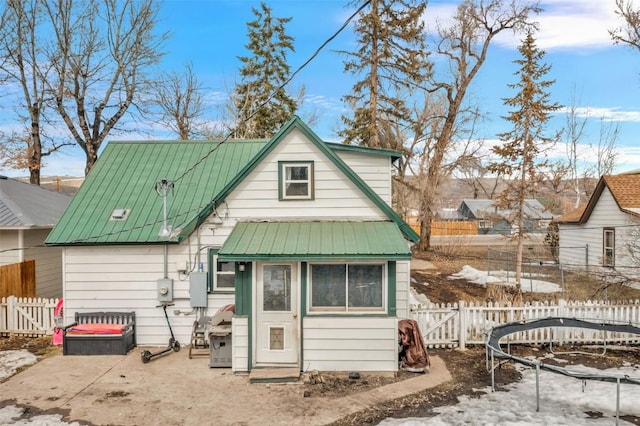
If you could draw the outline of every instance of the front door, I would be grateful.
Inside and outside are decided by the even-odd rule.
[[[286,365],[298,365],[298,279],[295,264],[283,263],[263,263],[258,266],[256,312],[256,364],[269,365],[277,364]]]

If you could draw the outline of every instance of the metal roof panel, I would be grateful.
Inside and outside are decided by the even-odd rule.
[[[236,176],[243,166],[260,151],[267,141],[241,141],[236,140],[223,143],[207,141],[168,142],[164,141],[136,142],[110,142],[76,195],[64,215],[47,239],[47,244],[91,244],[146,243],[163,241],[159,235],[163,220],[163,199],[155,191],[156,182],[165,179],[172,181],[176,180],[173,191],[169,193],[167,207],[167,222],[175,232],[193,221],[216,197],[232,178]],[[112,210],[124,207],[130,211],[126,221],[109,220]],[[191,172],[184,174],[192,167]]]
[[[263,259],[312,260],[325,260],[355,258],[376,259],[409,259],[411,254],[408,244],[398,226],[392,222],[331,222],[327,221],[307,222],[238,222],[218,254],[221,259],[237,261]]]

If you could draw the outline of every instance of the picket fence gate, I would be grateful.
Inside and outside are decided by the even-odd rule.
[[[569,302],[561,300],[557,302],[536,302],[517,305],[494,303],[467,303],[463,301],[452,304],[411,305],[410,319],[417,320],[427,347],[457,347],[464,349],[466,345],[484,344],[485,333],[497,325],[517,321],[525,321],[550,317],[576,318],[590,321],[639,325],[640,321],[640,301],[636,300],[620,303],[603,301]],[[576,328],[555,327],[528,330],[508,336],[508,342],[516,344],[569,344],[610,343],[629,344],[640,343],[640,336],[624,333]]]
[[[55,314],[55,309],[59,299],[32,298],[9,296],[0,299],[0,336],[15,335],[20,335],[34,337],[52,335],[56,324]]]

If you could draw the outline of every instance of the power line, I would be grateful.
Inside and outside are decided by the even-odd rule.
[[[292,81],[292,79],[314,59],[315,59],[322,50],[341,33],[358,14],[369,4],[371,0],[366,0],[356,11],[347,18],[338,30],[322,43],[310,57],[301,65],[296,69],[284,83],[274,90],[266,101],[257,106],[254,112],[241,123],[245,123],[257,113],[262,108],[281,90]],[[228,141],[234,129],[232,129],[224,138],[213,146],[208,152],[172,181],[166,183],[173,185],[190,173],[216,151],[221,146]],[[117,231],[92,236],[72,241],[72,243],[76,243],[87,242],[101,238],[128,232],[150,226],[156,225],[164,222],[161,220]],[[178,213],[171,217],[174,219],[180,216],[196,211],[199,211],[207,205]]]
[[[366,0],[353,14],[349,16],[338,30],[321,44],[312,55],[289,76],[280,86],[273,90],[267,99],[256,107],[254,111],[247,116],[241,123],[245,124],[252,118],[275,97],[276,94],[292,81],[294,77],[306,67],[311,61],[315,59],[324,48],[339,35],[364,8],[369,4],[371,0]],[[238,127],[231,129],[221,142],[215,146],[201,158],[190,167],[187,169],[173,181],[175,183],[179,181],[192,171],[214,152],[224,143],[228,141],[230,137]]]

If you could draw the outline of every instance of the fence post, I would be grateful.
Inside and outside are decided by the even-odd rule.
[[[558,299],[557,317],[563,318],[567,316],[566,311],[566,304],[567,306],[566,300],[562,299]],[[566,338],[566,328],[561,326],[560,330],[560,334],[558,337],[560,346],[563,346]]]
[[[462,351],[466,349],[467,325],[467,321],[466,317],[467,315],[467,311],[464,300],[460,300],[458,304],[459,312],[459,346]]]
[[[7,301],[7,329],[9,330],[9,334],[12,335],[16,328],[15,324],[16,300],[16,296],[8,296]]]

